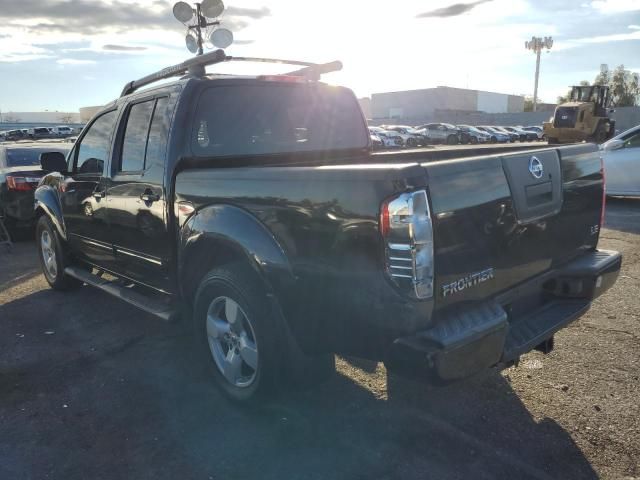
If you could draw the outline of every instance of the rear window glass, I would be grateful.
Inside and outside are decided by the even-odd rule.
[[[268,85],[245,85],[212,87],[204,91],[199,101],[194,129],[192,133],[192,149],[197,156],[228,156],[299,152],[334,149],[362,148],[368,146],[369,136],[355,98],[348,90],[320,85]]]
[[[40,154],[44,152],[58,151],[66,155],[68,150],[52,149],[6,149],[6,159],[8,167],[33,166],[40,165]]]

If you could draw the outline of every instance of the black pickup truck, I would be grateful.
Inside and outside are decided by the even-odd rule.
[[[451,382],[492,366],[511,365],[532,348],[550,352],[554,333],[587,312],[592,301],[614,284],[621,266],[620,253],[596,249],[604,210],[604,171],[596,146],[587,145],[509,152],[509,148],[478,156],[480,150],[454,150],[455,159],[451,151],[373,154],[366,122],[351,90],[320,83],[319,74],[338,68],[339,64],[314,65],[288,61],[300,68],[285,75],[237,76],[206,74],[204,65],[255,59],[230,57],[217,50],[126,85],[121,97],[108,105],[86,126],[67,158],[53,152],[41,155],[42,168],[49,172],[36,191],[37,239],[44,274],[51,287],[62,290],[89,283],[164,319],[192,318],[198,350],[218,385],[235,400],[257,399],[310,359],[340,353],[383,361],[393,371],[417,373],[436,382]],[[173,75],[181,78],[157,87],[139,88]]]

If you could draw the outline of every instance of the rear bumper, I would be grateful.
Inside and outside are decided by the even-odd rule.
[[[462,306],[449,312],[431,329],[406,337],[396,339],[388,351],[386,362],[390,369],[423,377],[435,383],[446,383],[467,377],[492,366],[514,362],[523,354],[550,339],[556,332],[581,316],[588,310],[593,299],[601,295],[614,284],[620,271],[622,258],[619,252],[597,250],[588,253],[562,267],[545,273],[513,289],[485,302]]]

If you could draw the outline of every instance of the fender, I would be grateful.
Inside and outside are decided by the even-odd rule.
[[[183,290],[195,287],[193,275],[197,271],[208,270],[233,258],[239,257],[248,261],[265,282],[269,290],[282,301],[282,295],[295,280],[290,264],[284,251],[272,234],[257,218],[241,208],[226,204],[219,204],[205,207],[189,218],[181,230],[178,251],[178,278],[183,298],[188,298],[189,292]]]
[[[62,210],[60,198],[58,192],[58,185],[64,181],[64,177],[57,172],[44,176],[34,194],[35,200],[35,206],[36,214],[40,209],[50,218],[58,233],[65,241],[67,240],[66,231]]]

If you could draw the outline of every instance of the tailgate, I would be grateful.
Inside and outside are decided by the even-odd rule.
[[[564,263],[597,245],[603,196],[603,180],[599,154],[596,145],[575,146],[524,152],[501,156],[470,158],[422,165],[428,172],[434,226],[435,272],[434,296],[437,310],[457,302],[483,300],[510,289],[528,279]]]

